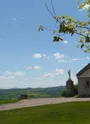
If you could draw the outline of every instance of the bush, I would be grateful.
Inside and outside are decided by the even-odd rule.
[[[78,95],[78,84],[75,84],[74,87],[74,96],[77,95]],[[63,91],[61,95],[61,96],[66,97],[67,97],[67,95],[66,91]]]
[[[61,95],[61,96],[66,97],[66,91],[63,91]]]
[[[74,94],[77,95],[78,93],[78,84],[75,84],[74,87]]]

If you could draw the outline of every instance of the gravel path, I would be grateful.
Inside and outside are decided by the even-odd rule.
[[[6,104],[0,105],[0,111],[9,110],[19,108],[30,107],[34,106],[38,106],[50,104],[65,103],[66,102],[81,101],[90,101],[90,98],[41,98],[37,99],[32,99],[22,100],[16,103]]]

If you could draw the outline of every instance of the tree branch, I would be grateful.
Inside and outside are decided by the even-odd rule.
[[[90,30],[90,28],[88,27],[83,27],[76,25],[76,27],[82,28]]]
[[[49,9],[46,3],[45,5],[46,7],[51,16],[54,18],[54,16]]]
[[[53,12],[55,15],[56,17],[56,14],[53,4],[52,0],[51,0],[51,4]]]
[[[74,30],[75,33],[82,36],[86,38],[86,36],[82,34],[77,32],[77,30]]]

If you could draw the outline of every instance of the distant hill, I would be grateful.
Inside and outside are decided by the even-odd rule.
[[[0,99],[18,99],[18,97],[22,94],[27,94],[29,97],[34,98],[40,98],[44,97],[42,98],[47,97],[60,97],[62,92],[65,90],[65,86],[57,86],[59,87],[55,87],[43,88],[32,88],[18,89],[0,89]]]

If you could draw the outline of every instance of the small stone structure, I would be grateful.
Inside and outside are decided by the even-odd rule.
[[[69,78],[66,82],[66,97],[70,97],[74,96],[74,88],[73,81],[71,79],[71,70],[68,71]]]
[[[85,66],[82,70],[77,73],[76,75],[78,79],[78,96],[81,97],[90,97],[90,62],[89,64]]]

